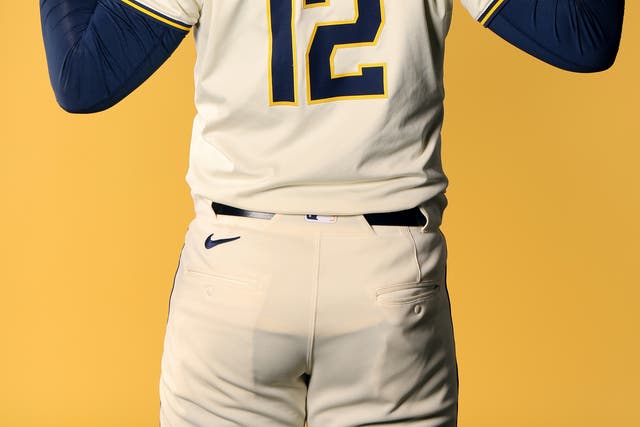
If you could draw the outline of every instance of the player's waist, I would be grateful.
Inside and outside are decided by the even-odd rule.
[[[410,209],[392,212],[372,213],[368,213],[362,214],[370,225],[409,226],[423,226],[427,224],[428,218],[421,211],[419,207],[415,207]],[[214,212],[218,215],[226,215],[247,217],[268,220],[272,219],[276,213],[256,211],[243,209],[220,203],[213,201],[211,205]],[[321,215],[310,213],[304,214],[307,221],[312,221],[328,223],[335,222],[338,215]]]
[[[436,229],[441,225],[443,212],[447,204],[447,200],[442,192],[436,196],[412,208],[388,212],[374,212],[359,214],[338,215],[318,214],[311,211],[307,213],[287,214],[242,208],[214,201],[200,195],[195,198],[196,215],[221,219],[227,218],[232,223],[261,227],[260,224],[274,222],[282,224],[287,223],[295,228],[302,227],[306,224],[323,224],[327,231],[338,231],[342,229],[350,232],[350,224],[363,225],[372,227],[390,229],[394,227],[420,227],[423,232]]]

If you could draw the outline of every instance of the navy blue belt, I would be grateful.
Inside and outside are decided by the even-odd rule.
[[[380,213],[368,213],[363,215],[370,225],[410,226],[424,226],[426,221],[424,216],[418,207],[400,211]],[[247,210],[218,203],[212,201],[212,208],[216,214],[249,217],[263,219],[270,219],[276,214],[270,213]]]

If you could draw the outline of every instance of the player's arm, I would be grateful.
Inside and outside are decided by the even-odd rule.
[[[621,34],[625,1],[621,0],[493,0],[478,19],[481,23],[515,46],[550,64],[563,69],[576,72],[594,72],[606,70],[614,63],[618,50]],[[463,0],[469,3],[479,0]]]
[[[173,52],[189,31],[190,26],[160,14],[132,0],[40,0],[41,23],[50,79],[58,103],[64,110],[74,113],[91,113],[107,109],[121,100],[148,78]]]

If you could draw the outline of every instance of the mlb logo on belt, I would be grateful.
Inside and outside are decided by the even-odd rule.
[[[306,221],[314,222],[327,223],[335,223],[337,220],[337,216],[327,216],[311,214],[307,214],[305,217]]]

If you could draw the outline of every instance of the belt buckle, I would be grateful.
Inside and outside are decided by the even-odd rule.
[[[306,214],[305,216],[305,220],[310,222],[329,223],[335,223],[337,220],[337,216],[315,215],[317,214]]]

